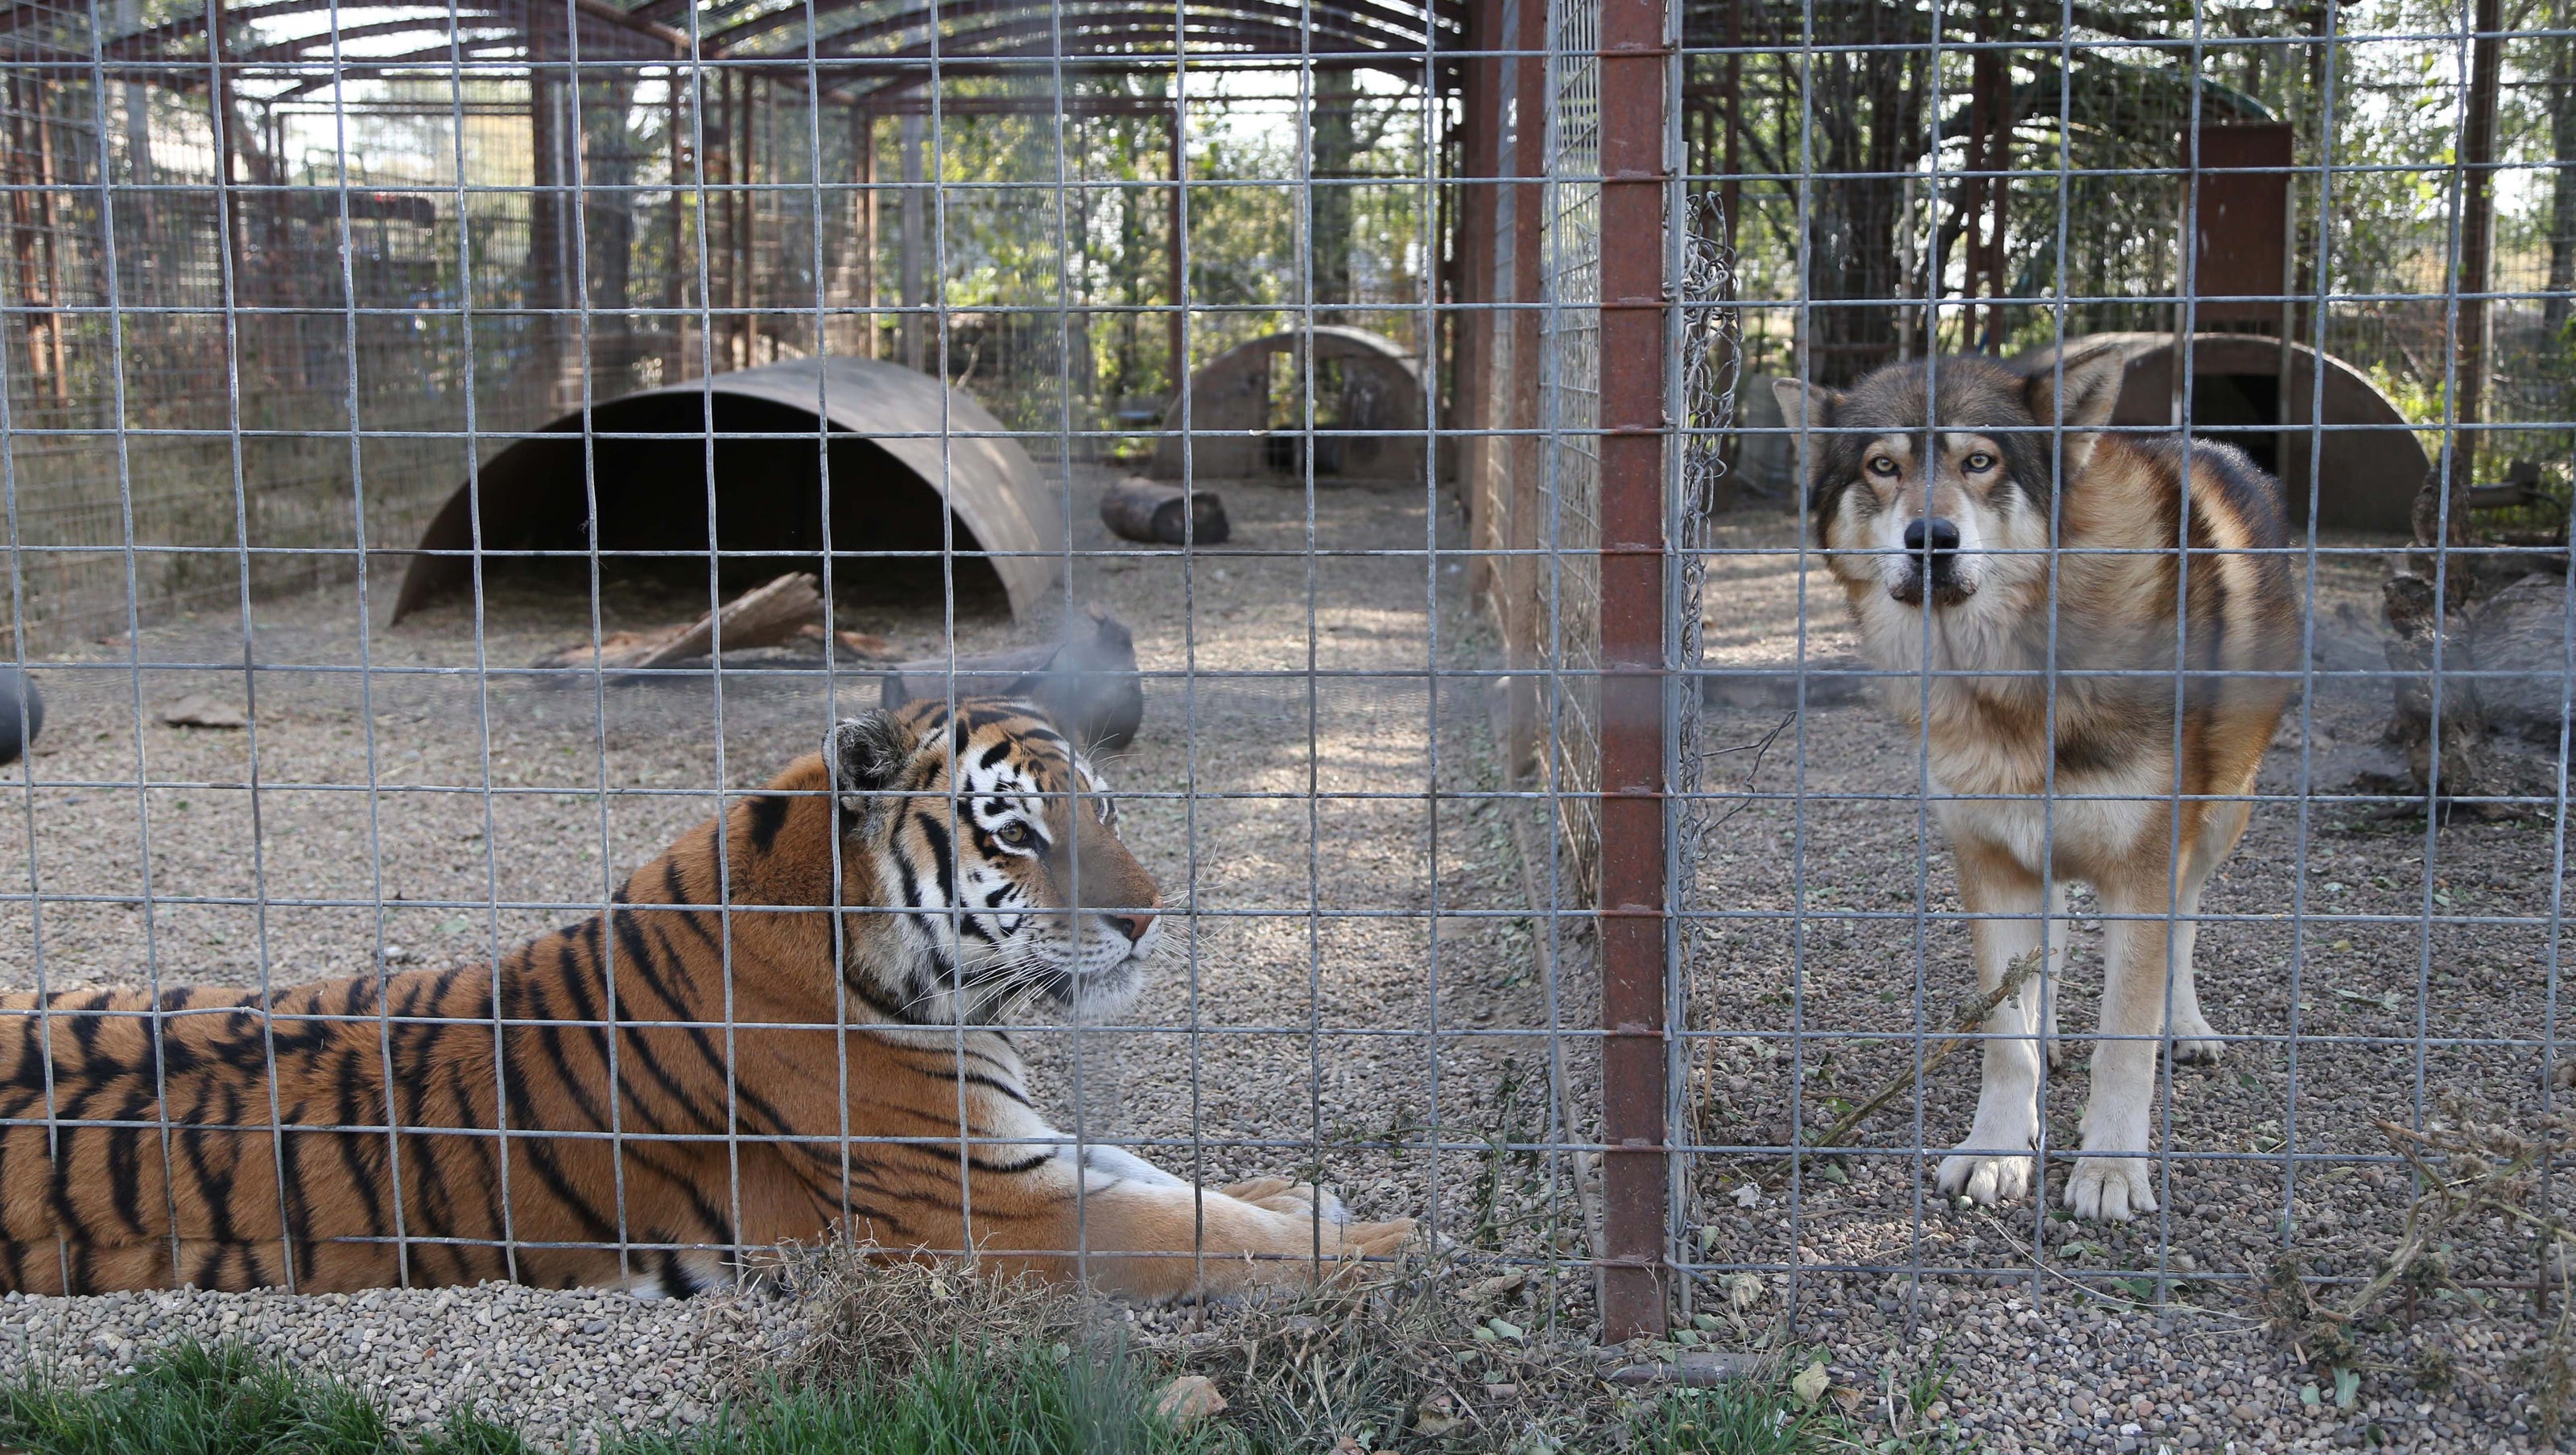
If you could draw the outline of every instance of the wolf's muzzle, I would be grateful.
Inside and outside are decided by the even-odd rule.
[[[1891,587],[1891,594],[1908,605],[1922,603],[1928,586],[1933,599],[1942,604],[1954,603],[1967,595],[1957,564],[1961,537],[1957,524],[1946,518],[1934,517],[1911,520],[1902,534],[1906,565],[1898,583]]]

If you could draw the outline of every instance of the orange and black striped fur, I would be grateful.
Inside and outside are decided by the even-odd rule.
[[[1927,748],[1932,803],[1953,847],[1982,989],[1990,994],[2048,930],[2046,963],[1989,1019],[1980,1107],[1968,1137],[1938,1171],[1940,1188],[1989,1204],[2028,1191],[2037,1141],[2040,1038],[2056,1064],[2055,1005],[2047,977],[2061,969],[2072,926],[2065,918],[2067,881],[2091,884],[2104,913],[2106,985],[2080,1157],[2066,1183],[2065,1202],[2080,1216],[2121,1220],[2155,1208],[2146,1153],[2158,1045],[2180,1059],[2215,1059],[2221,1045],[2198,1005],[2191,963],[2201,891],[2246,827],[2257,770],[2290,694],[2302,618],[2277,483],[2225,444],[2103,434],[2121,385],[2122,352],[2099,346],[2067,354],[2061,370],[2023,374],[1984,358],[1954,357],[1887,367],[1842,393],[1787,382],[1777,388],[1788,420],[1808,430],[1810,513],[1872,667],[1890,673],[1887,699]]]
[[[1157,887],[1116,835],[1113,802],[1085,759],[1026,704],[988,699],[867,715],[632,875],[611,911],[541,936],[487,967],[308,985],[259,998],[240,991],[67,994],[1,1000],[0,1286],[38,1292],[285,1285],[311,1291],[494,1279],[681,1295],[729,1279],[738,1251],[847,1232],[893,1250],[978,1248],[994,1264],[1072,1277],[1078,1238],[1094,1282],[1137,1297],[1164,1297],[1311,1277],[1324,1260],[1393,1251],[1411,1222],[1353,1223],[1330,1195],[1274,1178],[1206,1192],[1112,1147],[1074,1148],[1034,1111],[1004,1019],[1070,1011],[1095,1020],[1129,1000],[1160,940]]]

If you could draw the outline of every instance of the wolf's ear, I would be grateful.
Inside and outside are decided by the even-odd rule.
[[[1780,378],[1773,381],[1774,393],[1786,427],[1792,430],[1829,428],[1835,410],[1845,399],[1840,392],[1793,378]]]
[[[2118,344],[2105,341],[2081,346],[2061,355],[2058,364],[2035,371],[2025,385],[2027,405],[2034,420],[2042,426],[2064,426],[2063,481],[2070,481],[2082,472],[2094,447],[2098,431],[2112,420],[2126,371],[2127,350]]]
[[[911,752],[911,741],[890,713],[879,710],[839,722],[828,735],[824,756],[832,774],[833,785],[844,811],[863,812],[869,795],[882,790],[896,780]]]

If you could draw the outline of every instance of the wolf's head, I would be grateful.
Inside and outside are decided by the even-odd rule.
[[[2117,399],[2125,360],[2117,345],[2097,344],[2064,354],[2062,366],[2027,375],[1982,357],[1958,356],[1886,366],[1841,392],[1787,379],[1774,385],[1788,427],[1806,430],[1811,518],[1834,571],[1856,585],[1877,585],[1904,606],[1956,607],[2001,578],[2044,572],[2054,492],[2080,476]]]

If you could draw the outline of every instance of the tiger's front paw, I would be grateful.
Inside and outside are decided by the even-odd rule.
[[[1281,1249],[1293,1270],[1281,1269],[1285,1281],[1334,1283],[1353,1275],[1363,1262],[1396,1257],[1416,1235],[1416,1219],[1402,1218],[1371,1222],[1316,1222],[1310,1210],[1282,1213]]]
[[[1264,1177],[1245,1181],[1220,1189],[1222,1195],[1271,1211],[1311,1219],[1319,1215],[1324,1222],[1335,1225],[1347,1224],[1352,1220],[1349,1211],[1334,1194],[1311,1183],[1300,1183],[1277,1177]]]
[[[1260,1209],[1275,1218],[1271,1266],[1259,1281],[1275,1284],[1299,1284],[1321,1279],[1328,1282],[1345,1275],[1361,1260],[1394,1257],[1414,1235],[1417,1224],[1411,1217],[1358,1223],[1337,1196],[1312,1184],[1264,1176],[1219,1189],[1223,1195]],[[1339,1267],[1328,1271],[1311,1261],[1317,1258]]]
[[[1418,1223],[1413,1218],[1399,1218],[1378,1222],[1345,1224],[1341,1229],[1341,1255],[1346,1258],[1378,1258],[1394,1256],[1414,1235]]]

